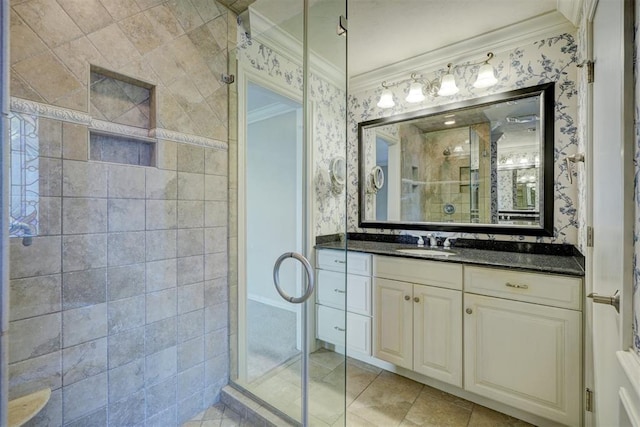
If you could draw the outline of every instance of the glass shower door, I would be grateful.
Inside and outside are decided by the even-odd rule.
[[[345,391],[345,357],[315,338],[315,294],[310,289],[313,281],[314,247],[316,236],[343,233],[346,227],[345,191],[336,194],[327,175],[332,158],[346,156],[346,97],[345,86],[346,38],[338,35],[336,29],[345,10],[345,1],[328,0],[284,2],[280,0],[257,0],[239,19],[237,47],[230,55],[231,73],[237,76],[237,114],[230,117],[230,129],[238,129],[237,142],[230,140],[230,157],[237,151],[237,162],[230,160],[230,177],[237,176],[237,206],[231,201],[231,234],[235,227],[233,213],[237,211],[237,260],[231,258],[231,379],[233,384],[289,420],[305,425],[335,425],[344,423]]]

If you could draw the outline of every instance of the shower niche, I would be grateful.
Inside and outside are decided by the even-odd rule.
[[[90,113],[93,125],[98,125],[98,129],[91,129],[89,133],[89,160],[143,166],[156,166],[156,139],[148,138],[149,130],[155,127],[155,114],[154,107],[155,89],[153,85],[96,67],[92,66],[90,76]]]

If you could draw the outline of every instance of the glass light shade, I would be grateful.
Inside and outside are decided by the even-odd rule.
[[[418,82],[413,82],[410,87],[409,92],[405,100],[410,103],[415,103],[423,101],[426,98],[423,92],[423,88],[422,84]]]
[[[474,87],[479,88],[484,88],[489,87],[497,83],[497,79],[495,76],[495,71],[492,65],[488,63],[486,63],[479,68],[479,69],[477,78],[473,85]]]
[[[459,90],[455,82],[455,77],[451,74],[447,74],[442,77],[440,88],[438,91],[438,96],[450,96],[456,94]]]
[[[393,98],[393,96],[390,90],[384,90],[381,95],[379,100],[377,104],[378,107],[383,109],[392,108],[395,104]]]

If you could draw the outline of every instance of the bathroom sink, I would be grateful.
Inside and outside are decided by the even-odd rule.
[[[398,249],[395,251],[408,254],[418,255],[441,256],[446,256],[455,255],[455,253],[450,251],[442,250],[431,249],[417,248],[412,248],[408,249]]]

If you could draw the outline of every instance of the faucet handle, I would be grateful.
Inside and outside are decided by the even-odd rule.
[[[444,242],[442,247],[449,248],[451,247],[451,243],[449,237],[447,237]]]
[[[432,247],[437,247],[438,245],[436,234],[430,233],[426,236],[429,240],[429,245]]]
[[[419,235],[417,235],[413,237],[417,237],[417,245],[420,246],[424,246],[424,243],[423,236]]]

